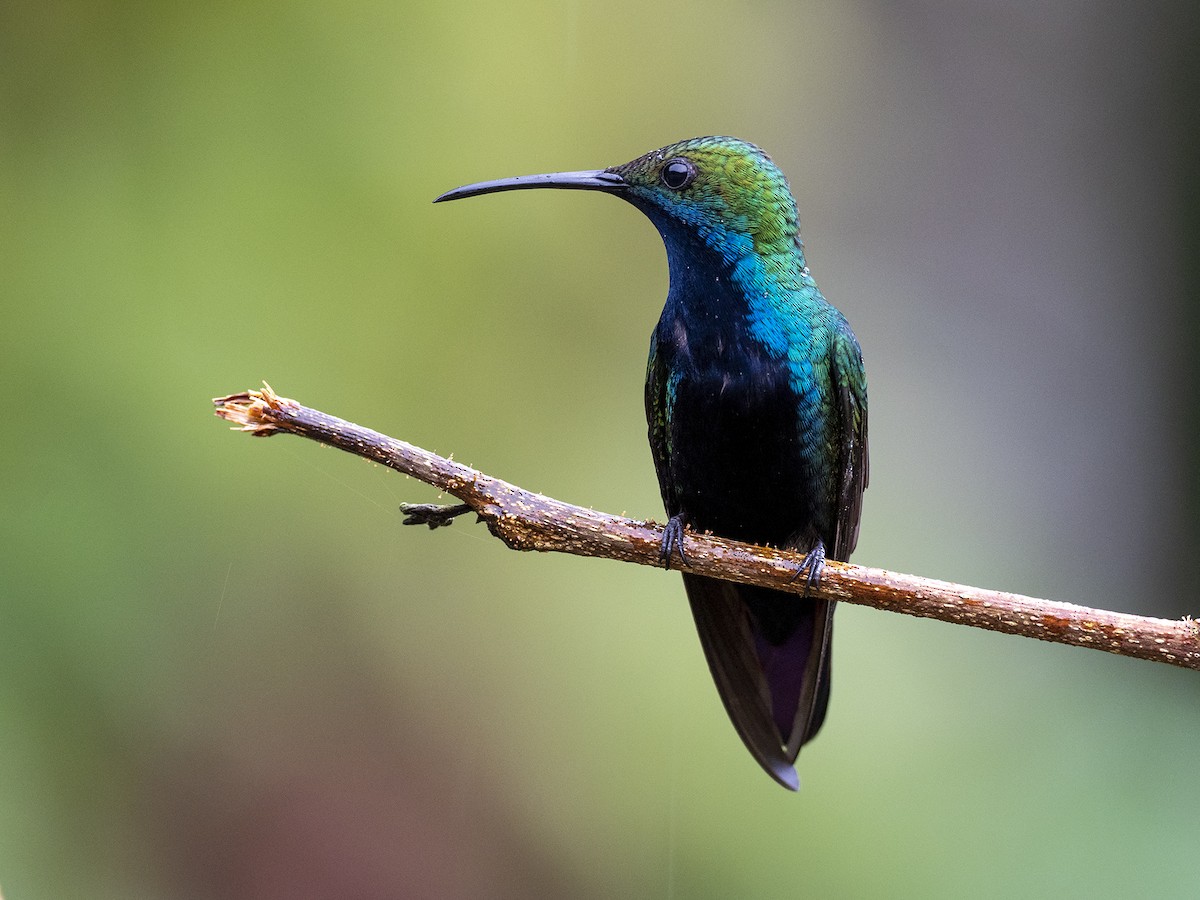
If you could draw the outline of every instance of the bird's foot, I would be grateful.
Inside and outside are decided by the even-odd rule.
[[[806,594],[811,590],[819,586],[826,559],[826,553],[823,541],[818,539],[816,543],[806,555],[797,571],[791,579],[792,584],[807,572],[806,585]]]
[[[416,504],[402,503],[399,510],[406,516],[401,524],[408,525],[425,525],[432,530],[440,527],[452,525],[455,518],[471,511],[472,507],[465,503],[448,505],[430,504]]]
[[[676,515],[671,517],[665,527],[659,553],[659,559],[664,568],[670,568],[670,562],[672,555],[677,553],[681,562],[685,566],[691,566],[684,550],[685,523],[683,515]]]

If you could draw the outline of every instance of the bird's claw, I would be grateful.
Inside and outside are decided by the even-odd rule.
[[[472,507],[465,503],[448,505],[430,504],[416,504],[402,503],[399,510],[406,516],[401,524],[408,525],[425,525],[432,530],[441,527],[451,525],[456,517],[471,511]]]
[[[807,553],[798,569],[791,579],[792,584],[798,580],[807,570],[806,587],[806,593],[819,586],[826,560],[826,553],[824,543],[818,540],[815,546]]]
[[[685,523],[681,514],[671,517],[665,527],[660,547],[659,560],[665,568],[669,569],[672,555],[677,553],[682,564],[690,568],[690,563],[684,550]]]

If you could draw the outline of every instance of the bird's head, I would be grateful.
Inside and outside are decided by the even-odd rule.
[[[701,137],[678,142],[643,155],[627,163],[600,170],[555,173],[505,179],[467,185],[442,194],[435,202],[516,189],[548,188],[598,190],[622,197],[643,211],[659,229],[670,246],[676,239],[697,238],[730,264],[752,252],[764,255],[787,253],[798,246],[798,214],[786,178],[766,154],[753,144],[731,137]]]
[[[724,256],[743,256],[749,249],[764,255],[779,252],[794,244],[798,233],[798,214],[786,178],[769,157],[758,147],[732,137],[700,137],[673,144],[611,169],[627,185],[625,197],[644,211],[666,236],[667,230],[681,226]]]

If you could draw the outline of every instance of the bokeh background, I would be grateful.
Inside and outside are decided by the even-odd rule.
[[[1196,63],[1190,5],[1064,2],[534,3],[9,1],[0,6],[0,377],[4,408],[0,566],[0,885],[6,898],[783,897],[1195,897],[1200,822],[1200,680],[1197,673],[856,608],[839,611],[833,704],[824,732],[800,757],[801,794],[783,792],[759,771],[728,724],[700,654],[678,577],[614,563],[513,553],[465,521],[438,533],[400,527],[399,502],[435,500],[429,488],[299,439],[247,440],[213,419],[208,398],[259,384],[570,501],[652,518],[660,509],[640,408],[645,349],[667,285],[663,249],[648,221],[612,198],[570,193],[512,194],[435,208],[430,198],[467,180],[609,165],[684,136],[732,132],[766,146],[793,180],[814,275],[859,333],[870,373],[872,477],[856,561],[946,579],[1161,616],[1196,614]]]

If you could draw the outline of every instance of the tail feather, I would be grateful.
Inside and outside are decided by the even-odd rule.
[[[829,693],[829,650],[833,602],[807,600],[796,595],[685,574],[683,578],[706,658],[727,712],[747,748],[764,769],[781,785],[797,791],[799,784],[793,765],[801,746],[815,735],[824,719]]]

